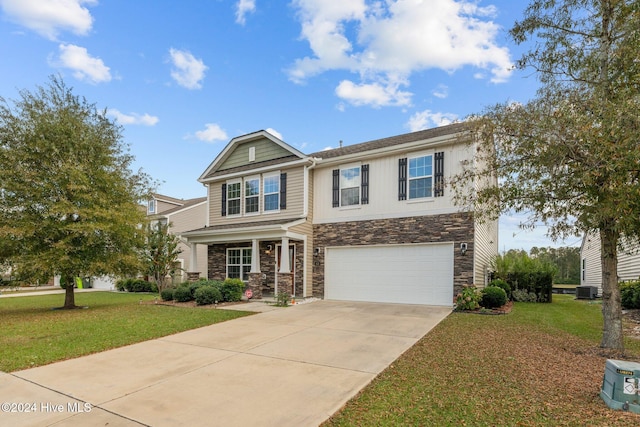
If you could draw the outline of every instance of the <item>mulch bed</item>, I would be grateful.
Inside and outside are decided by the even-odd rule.
[[[509,300],[506,304],[500,307],[492,309],[483,308],[479,308],[474,310],[455,310],[456,312],[473,314],[494,315],[502,315],[510,313],[513,307],[513,302]]]

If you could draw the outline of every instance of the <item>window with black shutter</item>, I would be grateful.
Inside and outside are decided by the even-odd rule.
[[[280,209],[285,211],[286,207],[286,200],[287,178],[287,173],[281,173],[280,176]]]
[[[370,165],[366,164],[361,166],[361,204],[369,204],[369,166]]]
[[[224,184],[222,184],[222,191],[221,216],[226,216],[227,194],[227,187],[226,183]]]
[[[407,196],[407,158],[400,158],[399,161],[399,166],[398,189],[398,200],[403,201],[401,200],[406,200]]]
[[[437,152],[434,156],[435,161],[434,170],[434,197],[440,197],[444,195],[444,152]]]
[[[332,206],[335,207],[339,207],[340,199],[340,170],[336,168],[333,172],[332,195]]]

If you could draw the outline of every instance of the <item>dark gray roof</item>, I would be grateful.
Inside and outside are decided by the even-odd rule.
[[[196,198],[184,200],[181,200],[182,205],[163,211],[157,214],[154,215],[158,216],[162,216],[170,214],[181,210],[197,204],[203,202],[207,200],[207,197],[199,197],[201,198]]]
[[[387,147],[443,136],[458,133],[464,130],[468,126],[464,123],[457,123],[449,125],[395,136],[347,146],[339,148],[317,152],[309,155],[315,157],[325,159],[333,158],[345,155],[359,153],[377,149]]]

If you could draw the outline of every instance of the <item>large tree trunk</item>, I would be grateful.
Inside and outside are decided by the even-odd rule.
[[[63,276],[64,282],[66,284],[65,289],[65,300],[63,308],[66,309],[73,309],[78,307],[75,304],[74,284],[75,286],[74,277],[71,275],[67,276]]]
[[[624,347],[620,290],[618,285],[617,270],[617,247],[620,235],[609,227],[600,228],[601,248],[602,282],[602,311],[604,323],[601,347],[615,350],[624,351]]]

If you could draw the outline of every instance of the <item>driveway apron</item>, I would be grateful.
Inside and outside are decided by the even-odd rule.
[[[92,355],[8,374],[0,372],[0,425],[23,426],[245,426],[317,426],[338,410],[353,396],[450,313],[452,308],[416,305],[331,301],[324,300],[282,308],[272,307],[260,302],[246,304],[237,308],[255,310],[258,314]]]

